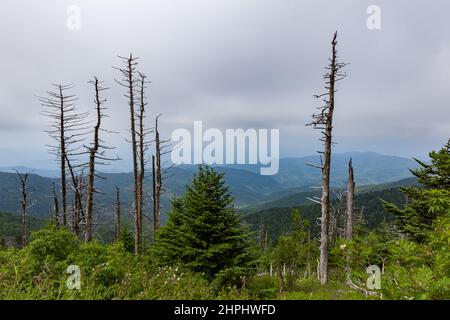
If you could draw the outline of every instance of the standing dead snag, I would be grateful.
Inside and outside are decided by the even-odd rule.
[[[92,226],[92,213],[94,206],[94,191],[95,193],[94,181],[96,174],[95,167],[100,147],[100,133],[102,120],[105,115],[103,113],[104,108],[103,105],[107,100],[100,97],[100,92],[109,89],[102,87],[100,82],[96,77],[91,81],[88,82],[94,85],[95,97],[94,97],[96,121],[94,128],[94,137],[90,147],[87,148],[89,154],[87,190],[86,209],[86,218],[85,241],[87,242],[92,240],[92,235],[93,231]]]
[[[97,173],[97,165],[107,165],[109,161],[121,160],[119,157],[111,158],[106,155],[107,150],[115,149],[105,145],[100,137],[100,132],[112,132],[102,128],[102,119],[108,116],[103,112],[108,108],[104,108],[104,104],[107,100],[101,97],[101,92],[109,89],[102,86],[102,82],[95,76],[94,79],[88,82],[94,86],[95,121],[95,125],[93,129],[93,139],[90,145],[85,147],[89,156],[89,160],[87,164],[88,172],[86,190],[86,211],[83,217],[85,224],[85,241],[88,242],[92,240],[93,236],[93,219],[94,197],[94,193],[98,192],[95,187],[95,178],[105,179]],[[80,199],[83,199],[83,195],[80,193]],[[81,200],[78,205],[82,207]],[[83,182],[82,178],[79,182]],[[79,212],[83,213],[83,209]]]
[[[58,198],[56,193],[55,182],[53,182],[52,185],[53,203],[53,209],[54,217],[51,215],[50,219],[52,224],[54,222],[56,226],[57,227],[59,228],[60,217],[59,206]]]
[[[130,58],[120,57],[124,62],[125,66],[124,68],[117,68],[121,73],[124,79],[116,80],[116,82],[127,89],[125,96],[128,100],[130,111],[130,127],[132,151],[133,171],[133,185],[135,226],[135,253],[138,254],[141,247],[141,236],[142,232],[140,223],[139,192],[138,160],[137,147],[136,115],[135,112],[135,93],[137,84],[136,75],[137,58],[134,58],[131,53],[129,57]]]
[[[71,184],[73,193],[72,219],[72,230],[78,238],[80,233],[79,226],[80,218],[83,218],[83,208],[82,204],[83,194],[83,173],[77,176],[75,173],[74,168],[71,163],[70,159],[66,156],[67,165],[70,175],[72,182]]]
[[[119,187],[116,186],[116,203],[115,208],[116,212],[116,216],[115,235],[115,241],[121,240],[120,239],[120,227],[121,229],[120,222],[121,209],[120,196],[120,191]]]
[[[335,86],[336,82],[343,79],[346,75],[339,71],[347,64],[337,62],[337,52],[336,48],[337,42],[337,32],[336,32],[331,43],[332,47],[332,53],[330,63],[326,69],[328,70],[324,77],[326,83],[325,87],[328,91],[323,94],[314,96],[317,98],[328,97],[323,99],[324,105],[318,108],[321,113],[312,115],[313,121],[309,125],[313,125],[315,129],[320,129],[323,136],[320,141],[324,142],[324,151],[320,151],[321,157],[322,185],[321,210],[321,229],[320,248],[319,273],[321,283],[325,285],[328,281],[328,242],[330,203],[330,176],[332,140],[333,118],[335,103]]]
[[[354,175],[352,163],[352,161],[350,158],[349,165],[348,180],[347,201],[347,211],[346,232],[346,237],[347,241],[352,239],[353,231],[353,225],[354,203],[354,198],[355,188]]]
[[[84,121],[88,113],[77,113],[75,107],[77,99],[74,95],[69,95],[65,93],[68,90],[72,89],[72,85],[53,85],[56,91],[47,91],[48,97],[38,97],[42,105],[46,109],[41,112],[46,116],[50,118],[50,129],[46,131],[52,139],[56,141],[56,145],[50,145],[50,153],[56,155],[60,164],[61,186],[62,225],[67,227],[67,200],[66,159],[78,149],[77,144],[84,140],[82,137],[85,134],[81,131],[86,130]]]
[[[338,190],[336,193],[336,199],[333,204],[330,204],[330,227],[331,245],[334,246],[336,245],[338,236],[342,237],[343,230],[345,230],[345,215],[343,214],[345,211],[345,190]]]
[[[156,234],[159,224],[159,216],[157,215],[156,194],[156,174],[155,161],[155,157],[156,156],[152,155],[152,194],[153,206],[152,204],[153,212],[153,240],[155,243],[156,239]]]
[[[157,231],[160,225],[161,196],[163,191],[164,191],[163,186],[164,181],[167,176],[165,176],[165,172],[169,170],[174,165],[166,166],[165,170],[163,168],[161,160],[164,155],[170,152],[169,145],[170,140],[161,140],[159,133],[158,122],[161,114],[156,117],[155,122],[155,150],[156,156],[152,158],[153,184],[153,235],[155,239]]]
[[[139,166],[138,189],[139,206],[138,204],[139,212],[138,216],[139,218],[139,228],[140,232],[139,237],[140,237],[139,242],[140,246],[139,250],[142,251],[143,249],[143,217],[145,216],[144,209],[144,182],[146,166],[148,162],[146,155],[148,150],[150,146],[150,143],[146,141],[146,136],[152,131],[145,128],[144,122],[147,103],[145,99],[145,91],[146,87],[145,84],[149,82],[146,80],[146,76],[139,72],[139,78],[138,82],[139,92],[139,112],[137,113],[138,125],[138,131],[137,135],[139,139],[139,148],[138,152]]]
[[[24,174],[17,172],[17,174],[19,178],[21,194],[20,204],[21,208],[22,226],[22,245],[23,247],[27,244],[28,240],[28,236],[27,215],[28,201],[29,193],[29,189],[27,186],[27,181],[29,176],[28,172]]]
[[[155,145],[156,155],[154,163],[154,177],[153,175],[154,183],[153,181],[154,189],[153,193],[154,195],[153,218],[153,229],[154,235],[155,237],[160,224],[160,207],[161,185],[162,180],[161,177],[161,142],[159,134],[158,125],[158,120],[160,115],[158,115],[155,120]]]

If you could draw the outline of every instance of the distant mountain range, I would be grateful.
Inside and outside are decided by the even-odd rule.
[[[373,152],[349,152],[351,153],[332,154],[331,185],[335,187],[343,186],[347,183],[348,163],[352,158],[355,174],[355,180],[357,185],[366,185],[386,183],[397,181],[412,176],[409,169],[417,167],[417,163],[412,159],[380,154]],[[286,188],[298,188],[316,185],[320,185],[321,173],[319,169],[306,165],[307,163],[311,164],[320,165],[320,155],[316,155],[297,158],[286,158],[280,159],[279,171],[276,175],[270,176]],[[255,173],[259,173],[259,165],[232,165],[226,167],[248,170]]]
[[[299,199],[298,193],[304,192],[312,194],[318,193],[309,187],[320,186],[320,170],[306,165],[306,163],[317,163],[321,161],[318,156],[307,156],[309,157],[281,159],[278,175],[271,176],[261,176],[257,165],[241,165],[215,166],[218,171],[225,173],[225,179],[236,201],[238,207],[254,206],[258,204],[262,206],[271,201],[276,201],[280,203],[298,204],[293,199]],[[417,166],[415,161],[404,158],[379,154],[371,152],[353,152],[342,154],[334,154],[332,158],[332,174],[331,183],[334,188],[346,186],[347,178],[348,161],[352,157],[354,167],[357,186],[370,186],[389,183],[411,177],[409,169]],[[53,182],[59,184],[56,171],[19,167],[0,167],[0,211],[7,212],[17,212],[19,208],[18,201],[19,197],[16,171],[25,172],[30,172],[29,184],[33,191],[32,198],[36,199],[36,204],[29,210],[30,214],[47,218],[52,207],[51,186]],[[97,188],[103,192],[97,196],[96,206],[104,210],[113,209],[115,185],[121,189],[122,204],[124,208],[131,207],[132,191],[132,173],[104,173],[105,180],[97,179]],[[167,192],[162,200],[163,214],[170,209],[170,198],[174,195],[181,195],[197,169],[195,165],[184,165],[171,168],[166,186]],[[149,195],[148,202],[150,202],[151,186],[151,177],[148,176],[146,188]]]

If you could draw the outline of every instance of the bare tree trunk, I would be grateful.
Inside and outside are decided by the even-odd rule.
[[[120,227],[121,210],[120,195],[120,191],[119,187],[116,186],[116,217],[115,236],[115,241],[116,241],[120,240]]]
[[[71,179],[72,179],[72,186],[75,204],[74,202],[73,210],[72,229],[72,230],[78,238],[79,234],[79,218],[80,212],[84,211],[83,210],[82,203],[81,186],[80,186],[82,178],[77,178],[77,176],[75,175],[73,167],[68,157],[66,155],[66,160]]]
[[[332,43],[332,55],[330,75],[328,85],[329,92],[328,93],[328,106],[327,115],[325,121],[324,141],[325,145],[324,152],[324,160],[322,172],[322,186],[321,209],[321,229],[320,260],[319,268],[321,284],[326,284],[328,281],[328,234],[329,220],[330,194],[330,181],[331,159],[332,136],[334,104],[335,85],[336,63],[336,52],[335,48],[336,42],[336,35],[335,33]]]
[[[157,214],[156,195],[156,174],[155,161],[155,157],[156,156],[152,155],[152,191],[153,207],[152,205],[153,211],[153,241],[156,241],[156,234],[158,227],[157,228],[158,220]]]
[[[53,204],[54,220],[53,222],[52,216],[51,219],[52,224],[53,223],[54,221],[55,225],[58,229],[59,227],[60,216],[58,199],[56,192],[55,184],[53,181],[52,186],[53,200]]]
[[[155,166],[155,194],[154,219],[154,232],[156,233],[160,225],[160,200],[162,183],[161,168],[161,142],[158,129],[158,117],[156,117],[155,124],[155,147],[156,151]]]
[[[92,222],[93,218],[92,216],[93,204],[94,182],[94,172],[95,168],[94,165],[95,159],[95,155],[91,150],[89,158],[89,171],[88,180],[87,199],[86,212],[85,219],[86,217],[85,234],[85,242],[88,242],[92,240],[93,232]]]
[[[330,177],[331,145],[331,124],[329,129],[327,131],[327,136],[325,146],[325,152],[322,183],[321,213],[321,227],[320,250],[320,262],[319,266],[320,278],[321,284],[326,284],[328,281],[328,238],[329,216],[329,185]]]
[[[62,213],[62,224],[65,228],[67,225],[67,197],[66,174],[66,170],[65,166],[66,164],[65,160],[66,156],[66,148],[65,127],[66,123],[65,118],[65,114],[64,97],[63,90],[62,86],[59,86],[60,102],[60,161],[61,189]]]
[[[92,82],[94,84],[95,94],[96,116],[97,120],[96,124],[94,128],[94,134],[93,145],[89,149],[89,168],[87,190],[87,197],[86,212],[85,219],[86,217],[85,234],[85,241],[88,242],[92,240],[93,232],[92,219],[93,221],[93,207],[94,191],[95,165],[96,155],[98,151],[99,147],[99,134],[101,123],[102,116],[101,109],[101,105],[103,101],[100,97],[100,92],[102,89],[99,85],[99,81],[95,76]]]
[[[144,121],[146,108],[145,93],[146,76],[139,72],[139,91],[140,95],[139,100],[140,104],[139,105],[138,122],[139,130],[138,134],[139,140],[139,176],[138,183],[139,205],[139,215],[138,213],[139,221],[140,238],[139,242],[141,247],[139,248],[142,252],[143,248],[143,235],[144,199],[144,192],[143,188],[145,175],[146,157],[146,152],[148,149],[149,143],[146,142],[146,137],[149,132],[150,131],[145,129]]]
[[[138,173],[137,152],[136,129],[136,120],[134,108],[135,103],[134,98],[135,82],[134,75],[135,65],[133,56],[131,54],[127,61],[127,70],[128,95],[130,110],[130,121],[131,141],[131,145],[133,156],[133,183],[134,205],[134,220],[135,224],[134,247],[134,251],[137,255],[141,246],[141,227],[139,222],[140,220],[139,213],[140,215],[139,200],[139,178]]]
[[[329,235],[330,191],[330,180],[331,158],[332,141],[333,117],[335,102],[335,83],[345,76],[338,71],[346,65],[337,61],[337,52],[336,48],[337,42],[337,32],[336,32],[331,43],[332,47],[332,54],[328,68],[327,66],[328,73],[323,77],[327,80],[325,88],[329,91],[321,95],[317,95],[316,98],[327,96],[324,100],[325,105],[320,108],[321,112],[313,115],[313,122],[309,124],[314,126],[315,129],[320,129],[323,135],[322,141],[324,142],[324,151],[319,153],[323,154],[323,161],[321,166],[322,174],[322,187],[321,208],[321,226],[320,247],[319,272],[321,284],[326,284],[328,281],[328,257]]]
[[[25,247],[28,241],[28,234],[27,217],[28,197],[28,193],[27,184],[28,174],[22,174],[18,172],[17,173],[20,181],[21,193],[21,198],[20,203],[21,207],[22,225],[22,246]]]
[[[141,239],[140,218],[139,183],[137,157],[137,146],[135,118],[134,99],[134,82],[132,68],[133,70],[132,61],[132,57],[130,53],[130,57],[128,60],[128,66],[129,74],[128,72],[129,94],[130,117],[130,121],[132,144],[133,173],[133,186],[135,209],[135,253],[138,254],[141,246]]]
[[[120,85],[126,88],[127,92],[126,96],[128,100],[130,113],[130,127],[132,151],[133,173],[133,195],[134,207],[135,229],[135,254],[140,253],[141,243],[140,209],[139,190],[138,159],[136,122],[135,105],[135,93],[137,82],[135,78],[136,71],[137,59],[130,54],[129,58],[120,57],[124,62],[125,66],[123,69],[117,68],[122,74],[124,78],[119,81],[116,80]]]
[[[350,158],[349,165],[348,180],[347,201],[347,212],[346,233],[346,238],[347,240],[351,240],[353,235],[353,226],[354,204],[354,196],[355,188],[354,175],[352,163],[352,161]]]

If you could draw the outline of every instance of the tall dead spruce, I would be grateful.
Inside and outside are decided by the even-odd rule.
[[[31,188],[27,187],[27,182],[29,175],[28,173],[23,173],[17,172],[18,178],[19,178],[20,188],[20,195],[21,193],[20,202],[21,211],[22,225],[22,246],[26,245],[28,241],[28,231],[27,214],[27,210],[29,207],[29,197],[30,189]]]
[[[139,242],[140,246],[139,250],[143,250],[143,217],[145,216],[144,189],[144,180],[146,176],[146,167],[149,161],[149,157],[146,156],[150,146],[150,142],[147,141],[147,135],[153,131],[151,129],[147,129],[145,125],[146,111],[147,103],[145,94],[146,84],[150,82],[146,80],[148,78],[142,73],[138,72],[139,107],[139,109],[136,115],[138,124],[138,130],[137,135],[139,140],[138,147],[139,173],[138,177],[139,215],[139,222],[140,238]]]
[[[347,199],[347,206],[346,229],[346,238],[347,240],[351,240],[353,235],[353,226],[354,204],[354,197],[355,189],[354,174],[352,162],[351,158],[349,162],[348,172],[348,176]]]
[[[156,240],[156,234],[159,228],[160,224],[161,196],[164,191],[164,187],[163,186],[164,182],[168,177],[167,173],[174,165],[162,164],[162,157],[170,152],[171,148],[170,143],[170,139],[166,140],[162,140],[160,136],[158,123],[161,114],[156,117],[155,122],[155,129],[154,127],[155,135],[155,154],[152,158],[153,200],[153,239]]]
[[[122,77],[120,80],[116,80],[117,83],[126,89],[126,93],[123,95],[127,98],[130,112],[130,130],[131,138],[130,142],[132,147],[133,177],[133,197],[134,207],[135,229],[135,254],[139,253],[142,247],[142,212],[141,207],[140,178],[138,160],[139,157],[138,152],[138,134],[136,122],[136,106],[137,100],[136,95],[139,91],[139,81],[137,71],[138,58],[133,57],[131,53],[128,58],[118,56],[122,59],[124,66],[121,68],[114,68],[120,71]]]
[[[82,203],[83,199],[84,181],[83,172],[78,174],[74,171],[76,170],[68,157],[66,157],[67,167],[70,174],[72,191],[73,191],[72,219],[72,230],[78,238],[80,234],[80,224],[81,222],[85,223],[85,217]],[[83,165],[77,165],[78,167]]]
[[[119,160],[119,157],[111,158],[106,155],[106,151],[114,148],[106,146],[104,142],[100,137],[100,132],[112,132],[102,128],[102,121],[106,116],[104,112],[105,109],[104,104],[107,100],[101,97],[102,92],[108,89],[108,88],[102,86],[102,82],[95,76],[89,83],[93,85],[94,89],[94,99],[96,120],[93,132],[93,139],[91,145],[86,147],[89,156],[88,169],[87,186],[86,215],[85,242],[92,240],[93,234],[93,218],[94,194],[99,191],[95,187],[95,178],[105,179],[97,173],[96,166],[99,165],[107,165],[111,161]]]
[[[321,232],[320,243],[319,276],[322,284],[328,283],[328,243],[330,204],[330,176],[331,150],[333,143],[332,139],[333,121],[333,116],[335,104],[335,95],[336,91],[335,86],[337,82],[345,78],[345,74],[339,71],[347,64],[338,62],[337,51],[337,32],[336,32],[331,43],[332,49],[330,61],[329,65],[326,67],[327,71],[324,77],[326,83],[325,88],[327,92],[323,94],[314,96],[317,98],[321,98],[324,104],[320,107],[318,107],[319,113],[312,116],[312,122],[308,124],[321,131],[323,137],[319,140],[324,143],[324,150],[319,152],[321,155],[321,165],[316,167],[320,168],[322,173],[322,194],[320,202],[321,204]]]
[[[57,156],[57,160],[60,166],[61,192],[61,201],[62,221],[58,221],[57,225],[69,226],[67,218],[68,213],[67,206],[67,178],[66,180],[67,160],[72,156],[78,155],[79,143],[83,141],[86,128],[86,120],[87,113],[79,113],[76,111],[75,104],[77,100],[76,95],[68,94],[66,92],[72,89],[72,85],[64,85],[56,84],[53,91],[47,91],[47,97],[37,97],[45,109],[41,112],[50,119],[50,128],[46,131],[56,144],[48,145],[50,148],[49,152]]]

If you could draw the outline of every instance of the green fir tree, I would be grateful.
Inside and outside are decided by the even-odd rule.
[[[241,223],[233,208],[233,199],[227,186],[225,186],[223,174],[218,173],[208,166],[199,166],[198,173],[194,176],[183,197],[174,199],[172,203],[172,210],[169,216],[168,223],[160,229],[154,249],[160,263],[167,265],[178,264],[195,272],[202,273],[209,280],[215,280],[222,284],[238,284],[248,272],[253,269],[254,261],[254,246],[247,230]]]
[[[417,178],[418,182],[422,184],[424,188],[412,187],[401,188],[401,191],[407,196],[408,202],[404,208],[400,208],[394,204],[384,201],[383,204],[386,209],[396,215],[397,219],[397,224],[400,230],[416,241],[421,242],[425,241],[430,232],[433,230],[433,223],[438,217],[450,215],[450,140],[439,152],[433,151],[429,153],[431,163],[428,164],[416,159],[420,167],[411,171]]]

